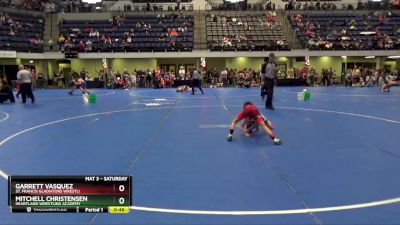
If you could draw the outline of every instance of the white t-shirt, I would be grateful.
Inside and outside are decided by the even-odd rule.
[[[130,78],[132,83],[133,81],[135,84],[136,80],[136,75],[132,74]]]
[[[264,75],[265,77],[270,79],[274,79],[276,78],[276,74],[277,70],[276,64],[272,63],[268,63],[266,66],[265,71],[265,75]]]
[[[227,74],[228,74],[227,70],[223,70],[221,73],[221,78],[227,78]]]
[[[17,74],[17,79],[20,80],[21,83],[31,83],[31,72],[27,70],[23,69],[24,70],[20,70]]]

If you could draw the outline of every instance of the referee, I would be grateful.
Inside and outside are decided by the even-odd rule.
[[[31,72],[25,69],[23,65],[19,65],[18,68],[19,70],[17,74],[17,79],[20,85],[20,89],[22,97],[22,103],[26,103],[26,99],[27,95],[31,100],[33,104],[35,102],[35,98],[32,91],[32,77]]]
[[[274,110],[274,108],[272,104],[273,96],[273,92],[275,81],[277,78],[277,66],[275,62],[275,54],[271,52],[268,57],[270,58],[265,58],[265,62],[262,66],[262,72],[264,80],[264,83],[261,92],[262,97],[267,96],[267,99],[265,104],[265,108],[267,109]],[[267,60],[268,59],[268,63],[266,62]]]
[[[203,78],[201,73],[195,68],[194,70],[193,68],[192,77],[192,95],[196,94],[195,93],[195,87],[199,88],[200,92],[201,90],[202,95],[204,95],[204,93],[201,86],[202,86],[201,82]]]

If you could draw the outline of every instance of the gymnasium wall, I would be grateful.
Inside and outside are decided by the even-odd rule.
[[[247,68],[255,69],[256,70],[260,70],[262,65],[264,61],[264,58],[260,58],[240,57],[233,57],[231,58],[206,58],[207,66],[208,69],[218,68],[216,69],[221,70],[225,68],[241,70]]]
[[[60,63],[55,60],[46,60],[42,59],[38,60],[33,60],[33,63],[28,62],[31,60],[17,59],[6,59],[0,59],[0,65],[19,65],[17,64],[31,65],[35,66],[37,72],[45,75],[49,75],[49,79],[53,77],[53,73],[65,68],[71,68],[71,71],[81,72],[84,68],[91,74],[96,74],[102,67],[102,59],[71,59],[71,64],[65,63]],[[140,70],[154,69],[159,65],[167,64],[168,65],[178,65],[185,64],[198,66],[199,59],[195,58],[183,58],[179,59],[175,58],[161,58],[159,59],[112,59],[108,60],[109,67],[113,68],[116,71],[122,72],[126,67],[130,72],[135,69]],[[263,63],[264,59],[259,57],[232,57],[230,58],[206,58],[207,68],[210,69],[216,68],[220,71],[225,68],[241,70],[245,68],[260,70]],[[343,58],[339,56],[323,56],[321,57],[310,57],[310,68],[314,68],[320,73],[322,69],[332,67],[336,72],[338,76],[341,74],[343,61],[348,63],[346,64],[359,63],[370,63],[376,66],[378,59],[367,59],[364,57],[351,57]],[[293,61],[293,68],[300,69],[304,67],[304,61],[302,60],[297,62],[294,58],[277,57],[277,63],[281,65],[290,65],[289,61]],[[387,60],[383,63],[385,67],[393,71],[400,68],[400,62],[392,60]]]
[[[0,59],[0,66],[3,65],[18,65],[20,64],[34,66],[36,70],[37,73],[40,73],[47,74],[47,60],[33,60],[33,63],[30,63],[31,60],[19,59],[18,57],[17,59],[13,58],[3,58],[5,59]]]
[[[176,64],[179,65],[184,64],[188,64],[192,65],[197,66],[198,60],[195,58],[183,58],[179,59],[169,58],[162,58],[155,61],[157,61],[156,64],[159,65],[167,64],[168,65]]]
[[[157,59],[108,59],[108,66],[116,71],[122,72],[125,68],[129,71],[133,71],[135,69],[140,70],[155,69],[157,66]],[[97,74],[102,67],[102,60],[98,59],[71,59],[71,70],[76,72],[80,72],[84,69],[91,74]]]
[[[226,67],[240,70],[247,68],[251,68],[257,70],[261,70],[261,66],[264,62],[264,59],[262,58],[256,58],[240,57],[236,57],[234,58],[227,58],[226,61]]]
[[[84,69],[90,73],[91,74],[95,74],[96,70],[100,70],[102,65],[102,63],[101,59],[72,59],[71,62],[71,71],[74,72],[79,72],[83,70]]]
[[[387,61],[384,63],[385,69],[386,67],[390,68],[391,71],[393,71],[397,69],[398,69],[397,63],[398,64],[400,64],[395,62],[397,61]]]
[[[206,60],[207,68],[211,70],[211,69],[215,68],[220,71],[224,69],[226,66],[226,59],[224,58],[206,58]]]
[[[59,70],[59,66],[55,60],[49,60],[48,63],[48,76],[49,78],[53,78],[55,72],[57,74]]]
[[[114,59],[110,60],[109,65],[116,71],[122,72],[125,68],[129,71],[133,71],[135,69],[140,70],[155,69],[157,66],[157,60],[155,59]],[[96,68],[98,70],[101,65],[100,63]]]
[[[16,65],[16,59],[14,58],[3,58],[5,59],[0,59],[0,64],[3,65]]]
[[[238,57],[233,58],[226,58],[226,67],[240,70],[246,68],[251,68],[256,70],[260,70],[261,66],[264,62],[264,58],[258,58]],[[326,56],[324,57],[310,57],[310,64],[311,62],[310,68],[314,68],[318,71],[322,71],[322,68],[327,68],[331,67],[335,70],[340,72],[342,65],[342,57],[330,57]],[[304,67],[304,61],[296,62],[293,58],[293,68],[300,69]],[[278,65],[279,64],[287,64],[289,59],[285,57],[278,57],[276,61]]]
[[[335,73],[339,76],[341,74],[342,68],[342,63],[343,61],[341,57],[336,57],[325,56],[321,57],[311,57],[310,60],[310,68],[314,68],[319,74],[322,70],[323,69],[333,67],[331,68],[337,72]]]

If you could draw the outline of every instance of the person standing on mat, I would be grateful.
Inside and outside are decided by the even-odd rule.
[[[28,96],[31,100],[32,104],[33,103],[35,102],[35,98],[32,91],[32,79],[31,72],[25,69],[23,65],[19,65],[18,68],[19,70],[17,74],[17,80],[20,86],[20,89],[22,97],[22,103],[26,103],[26,97]]]
[[[264,63],[262,66],[262,71],[264,82],[263,86],[261,90],[261,95],[264,99],[265,94],[267,97],[265,105],[266,109],[274,110],[274,108],[272,104],[273,98],[273,92],[275,81],[277,78],[277,66],[275,62],[275,54],[271,52],[269,55],[268,62]]]
[[[203,96],[204,94],[204,93],[201,86],[202,86],[202,80],[203,78],[201,73],[195,68],[194,68],[192,72],[192,95],[196,94],[195,93],[195,87],[197,87],[201,92]]]
[[[227,139],[228,141],[232,141],[233,139],[233,134],[236,127],[236,124],[240,121],[244,119],[249,120],[255,120],[258,124],[268,135],[275,145],[279,145],[281,144],[281,140],[275,136],[274,132],[271,130],[275,127],[270,123],[266,123],[266,119],[261,115],[257,107],[255,106],[250,102],[245,102],[243,106],[243,111],[239,113],[233,121],[232,121]]]

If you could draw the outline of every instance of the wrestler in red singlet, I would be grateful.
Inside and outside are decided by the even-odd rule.
[[[264,128],[263,129],[273,141],[276,145],[277,145],[281,144],[281,140],[275,136],[274,132],[265,124],[265,120],[264,119],[260,113],[257,107],[255,106],[250,102],[246,102],[243,107],[243,111],[239,113],[235,119],[233,121],[230,128],[230,132],[227,139],[228,141],[232,141],[233,137],[233,133],[237,123],[245,118],[254,119],[256,120],[260,127]]]

